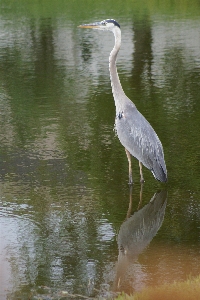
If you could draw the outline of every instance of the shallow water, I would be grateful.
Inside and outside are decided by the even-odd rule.
[[[83,6],[79,0],[69,4],[60,1],[36,4],[20,1],[18,5],[5,1],[1,2],[0,40],[0,225],[0,299],[46,299],[69,298],[76,294],[91,297],[108,297],[118,292],[134,293],[146,287],[183,280],[200,274],[199,252],[200,234],[199,150],[200,64],[199,4],[195,2],[184,2],[181,7],[164,4],[159,6],[151,0],[143,7],[138,3],[132,4],[128,1],[124,6],[119,1],[105,5],[89,2]],[[115,108],[110,86],[108,67],[108,57],[115,41],[110,33],[78,29],[77,25],[110,17],[118,19],[122,29],[122,45],[118,59],[118,71],[122,85],[127,95],[153,126],[163,144],[169,180],[167,184],[158,183],[149,171],[144,168],[145,182],[141,196],[138,162],[133,158],[134,184],[131,194],[128,184],[128,165],[125,152],[114,133]]]

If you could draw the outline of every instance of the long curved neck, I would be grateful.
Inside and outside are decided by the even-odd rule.
[[[123,100],[126,97],[121,85],[117,71],[116,63],[117,55],[119,51],[121,44],[121,31],[117,26],[113,32],[115,37],[115,43],[114,47],[111,52],[109,58],[109,65],[110,77],[112,89],[112,91],[114,99],[117,112],[119,111],[119,112],[123,110],[122,108]]]

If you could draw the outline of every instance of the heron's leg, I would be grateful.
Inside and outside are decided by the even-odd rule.
[[[132,174],[131,159],[131,155],[129,151],[125,148],[126,154],[128,159],[129,167],[129,183],[130,185],[133,184]]]
[[[139,161],[140,175],[140,182],[143,183],[144,183],[144,179],[142,171],[142,163]]]

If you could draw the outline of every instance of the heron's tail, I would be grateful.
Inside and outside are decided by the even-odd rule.
[[[167,172],[166,167],[164,162],[164,164],[160,164],[158,161],[153,167],[153,169],[151,171],[156,179],[162,182],[167,182]]]

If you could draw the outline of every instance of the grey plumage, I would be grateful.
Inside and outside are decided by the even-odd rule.
[[[128,99],[129,101],[124,109],[123,113],[119,117],[119,112],[116,118],[115,125],[118,137],[122,145],[136,158],[146,167],[152,172],[155,178],[163,182],[165,182],[167,178],[166,175],[167,173],[163,154],[163,150],[162,145],[157,135],[150,124],[137,109],[133,103]]]
[[[166,183],[167,179],[167,173],[162,145],[157,135],[151,125],[137,109],[133,102],[126,96],[122,88],[118,75],[116,65],[117,54],[118,54],[121,44],[121,34],[120,25],[115,20],[109,19],[103,21],[90,24],[80,25],[81,28],[90,28],[102,30],[112,31],[115,37],[115,44],[109,56],[109,66],[112,91],[116,108],[116,114],[115,127],[121,144],[125,147],[129,163],[129,183],[132,184],[132,172],[130,154],[139,160],[141,178],[141,182],[145,181],[142,174],[142,167],[141,163],[151,171],[156,179]]]

